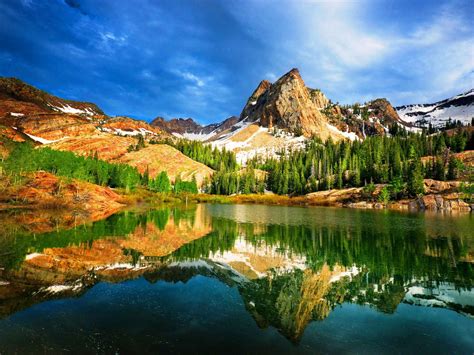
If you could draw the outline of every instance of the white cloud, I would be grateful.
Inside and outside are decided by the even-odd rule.
[[[290,1],[270,9],[265,1],[251,2],[249,6],[230,6],[230,11],[246,30],[257,38],[265,38],[266,50],[271,61],[271,67],[265,66],[268,73],[277,72],[279,76],[292,67],[299,67],[308,86],[322,88],[332,99],[347,102],[359,101],[363,98],[386,97],[398,104],[441,99],[464,91],[474,86],[474,38],[472,16],[466,17],[465,10],[454,0],[449,0],[431,5],[431,13],[407,14],[382,10],[379,2],[363,1]],[[256,18],[253,14],[265,11],[265,19]]]
[[[105,32],[99,32],[99,36],[100,40],[99,43],[99,47],[100,47],[105,50],[111,50],[115,47],[119,47],[123,46],[127,44],[127,36],[125,36],[117,35],[109,31]]]
[[[212,79],[212,77],[205,78],[201,78],[194,74],[188,71],[179,71],[180,70],[176,71],[176,73],[183,78],[195,84],[196,86],[201,87],[205,86],[205,81],[207,81],[210,79]]]

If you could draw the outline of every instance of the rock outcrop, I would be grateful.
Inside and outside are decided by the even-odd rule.
[[[80,136],[90,134],[95,131],[95,125],[106,117],[101,109],[95,104],[64,99],[54,96],[14,78],[0,78],[0,124],[17,130],[21,133],[29,135],[32,140],[42,143],[62,138],[66,136]]]
[[[14,125],[18,130],[28,135],[34,140],[43,143],[47,143],[47,141],[52,141],[61,139],[65,137],[76,137],[90,135],[96,133],[96,126],[87,118],[79,115],[71,114],[65,114],[50,113],[46,114],[36,114],[23,117],[17,119]]]
[[[95,220],[103,218],[117,211],[125,205],[120,204],[121,196],[116,193],[109,188],[77,180],[68,180],[46,172],[39,171],[26,178],[26,182],[21,185],[8,185],[2,189],[2,194],[0,199],[0,203],[10,203],[14,201],[20,206],[31,208],[61,209],[66,208],[72,210],[77,210],[90,216],[91,219]],[[6,205],[8,208],[12,205]]]
[[[388,100],[384,98],[379,98],[371,101],[368,105],[371,115],[370,115],[373,119],[377,119],[381,124],[385,126],[389,126],[395,123],[402,123],[397,113],[394,108]]]
[[[105,132],[113,133],[122,136],[136,136],[138,135],[149,136],[156,139],[165,138],[169,136],[168,134],[158,127],[153,126],[144,121],[138,120],[123,116],[118,116],[116,117],[107,119],[107,120],[100,124],[99,129]]]
[[[410,201],[409,205],[409,209],[416,210],[443,211],[448,211],[471,212],[471,205],[466,202],[462,199],[460,194],[456,193],[446,195],[432,194],[425,195],[412,201]]]

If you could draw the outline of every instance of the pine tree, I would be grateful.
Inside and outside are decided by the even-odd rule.
[[[423,177],[422,166],[421,162],[419,158],[414,158],[410,165],[409,172],[408,170],[407,188],[408,194],[413,197],[424,193],[424,182]]]

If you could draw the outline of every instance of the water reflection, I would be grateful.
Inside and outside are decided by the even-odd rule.
[[[5,316],[47,299],[80,295],[99,281],[117,282],[143,276],[147,281],[185,282],[198,275],[213,278],[238,290],[248,311],[261,328],[273,326],[294,343],[299,342],[310,321],[325,319],[336,306],[345,303],[366,305],[386,314],[394,313],[400,303],[449,309],[470,317],[474,316],[473,270],[474,252],[473,221],[471,215],[435,217],[425,214],[410,215],[394,213],[323,208],[291,208],[285,207],[197,205],[183,208],[172,207],[138,212],[124,212],[94,223],[61,225],[61,221],[71,221],[70,218],[55,219],[48,225],[43,215],[40,230],[37,217],[30,220],[21,214],[0,215],[3,230],[0,239],[0,261],[2,268],[0,279],[0,316]]]

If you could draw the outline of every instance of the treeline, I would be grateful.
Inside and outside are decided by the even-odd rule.
[[[234,152],[228,151],[224,148],[221,150],[209,144],[198,141],[192,141],[185,139],[171,140],[173,139],[166,139],[159,141],[150,141],[150,144],[167,144],[177,149],[185,155],[194,160],[202,163],[212,168],[215,172],[210,179],[205,178],[202,188],[203,192],[213,194],[220,194],[227,195],[239,193],[247,193],[263,192],[265,187],[263,180],[257,180],[253,171],[238,171],[239,167]],[[179,185],[188,192],[197,192],[197,189],[185,182],[180,180]]]
[[[1,164],[5,172],[12,174],[21,174],[25,172],[32,172],[41,170],[49,172],[59,176],[76,179],[104,186],[123,188],[129,191],[134,189],[139,186],[154,192],[161,192],[166,193],[172,191],[176,193],[186,192],[197,193],[197,184],[195,178],[191,181],[183,181],[177,176],[173,187],[167,174],[164,170],[154,178],[150,178],[148,168],[143,175],[137,169],[126,164],[119,164],[111,163],[98,159],[97,153],[87,157],[82,156],[78,156],[71,152],[54,150],[47,148],[36,149],[29,143],[15,143],[9,155]]]
[[[41,170],[47,171],[59,176],[78,179],[103,186],[117,187],[124,188],[128,190],[133,189],[141,183],[142,177],[136,168],[130,166],[125,164],[114,164],[98,159],[97,155],[89,157],[78,156],[71,152],[59,151],[48,148],[36,149],[29,143],[17,143],[3,164],[6,171],[16,173],[29,172]]]
[[[267,160],[264,164],[256,160],[251,164],[258,165],[268,172],[267,188],[278,194],[300,194],[333,188],[356,187],[364,186],[371,183],[390,183],[396,187],[396,193],[399,198],[405,195],[414,196],[423,192],[423,178],[444,179],[448,178],[452,179],[456,177],[461,166],[460,162],[453,157],[451,153],[474,148],[474,135],[464,130],[460,130],[451,136],[445,133],[431,136],[401,132],[395,136],[378,136],[370,137],[362,141],[342,141],[335,144],[331,139],[324,143],[318,139],[314,139],[308,142],[306,149],[293,152],[281,152],[281,158]],[[434,156],[433,163],[422,164],[420,157],[429,155]]]
[[[238,167],[237,161],[234,153],[225,149],[220,150],[216,147],[213,148],[212,145],[204,143],[200,141],[192,141],[185,139],[171,140],[173,139],[166,139],[159,141],[150,141],[150,144],[167,144],[177,149],[185,155],[196,161],[200,162],[210,167],[215,170],[224,170],[235,171]]]
[[[212,194],[220,194],[225,195],[238,194],[263,193],[265,189],[265,178],[258,178],[253,168],[249,167],[241,171],[235,171],[223,169],[216,171],[213,175],[210,181],[205,180],[203,184],[203,191]]]

